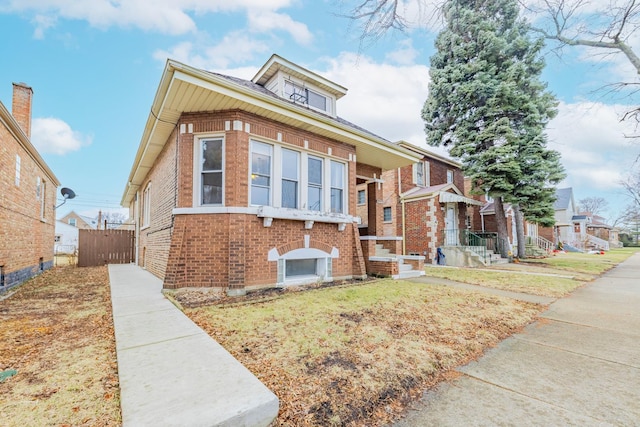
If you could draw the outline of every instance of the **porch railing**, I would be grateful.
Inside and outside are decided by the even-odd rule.
[[[449,246],[464,247],[477,254],[484,262],[488,262],[488,250],[491,247],[495,247],[495,240],[491,240],[491,236],[483,236],[465,229],[452,229],[443,231],[443,238],[444,246]],[[487,235],[492,233],[483,233]]]
[[[551,252],[554,248],[554,244],[550,241],[542,237],[538,236],[526,236],[526,243],[531,245],[535,245],[544,250],[547,252]]]
[[[586,234],[587,245],[588,244],[590,244],[594,246],[599,249],[608,250],[609,250],[609,243],[608,241],[589,234]]]

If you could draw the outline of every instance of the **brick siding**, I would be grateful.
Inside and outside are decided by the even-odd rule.
[[[56,186],[40,164],[27,152],[6,126],[3,120],[0,120],[0,166],[0,235],[0,264],[4,278],[4,285],[0,291],[16,285],[46,269],[53,265],[55,226],[54,206],[56,199]],[[44,217],[41,216],[41,203],[36,194],[38,176],[44,183]],[[16,155],[20,155],[20,183],[16,186]]]

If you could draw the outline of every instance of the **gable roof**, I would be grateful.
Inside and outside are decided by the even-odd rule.
[[[569,204],[573,201],[573,197],[572,188],[568,187],[570,188],[556,189],[556,200],[554,203],[554,210],[565,210],[569,208]]]
[[[465,197],[462,192],[452,183],[448,183],[427,187],[415,187],[402,194],[401,195],[401,200],[408,202],[439,196],[439,203],[465,203],[467,204],[481,206],[483,203],[473,199]]]
[[[128,205],[145,178],[178,122],[182,113],[237,109],[258,115],[287,125],[346,143],[355,146],[358,162],[377,166],[384,170],[397,168],[420,160],[414,153],[345,120],[327,115],[280,97],[255,82],[198,69],[173,60],[168,60],[152,105],[124,192],[121,203],[124,206]]]

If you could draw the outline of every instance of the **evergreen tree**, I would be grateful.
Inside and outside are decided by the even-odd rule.
[[[436,38],[436,52],[431,59],[429,95],[422,112],[427,134],[427,142],[434,146],[443,145],[449,149],[450,154],[461,161],[465,174],[471,178],[473,188],[482,193],[487,192],[496,200],[495,212],[501,252],[504,257],[508,249],[507,227],[502,206],[504,201],[520,205],[524,214],[533,216],[536,221],[545,223],[554,215],[548,197],[550,186],[563,174],[558,153],[548,150],[543,132],[547,123],[555,114],[556,101],[539,78],[545,63],[538,57],[543,45],[542,39],[532,40],[526,23],[518,17],[518,5],[516,0],[447,0],[443,8],[447,27]]]

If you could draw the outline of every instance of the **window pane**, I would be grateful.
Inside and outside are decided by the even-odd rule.
[[[284,180],[282,182],[282,207],[291,208],[298,208],[298,184],[296,181]]]
[[[212,172],[208,173],[202,173],[202,204],[222,204],[222,172]]]
[[[424,178],[424,163],[420,162],[419,162],[415,164],[416,170],[416,184],[420,186],[424,186],[425,185]]]
[[[298,180],[299,160],[299,154],[298,152],[286,149],[282,149],[282,177],[286,179],[290,179],[296,181]]]
[[[317,259],[300,259],[298,260],[286,260],[285,272],[286,277],[308,275],[316,275]]]
[[[336,188],[340,188],[340,189],[344,188],[344,164],[332,161],[331,164],[331,187]]]
[[[251,149],[252,149],[251,157],[252,161],[251,180],[251,204],[256,205],[271,205],[270,195],[271,175],[271,153],[272,147],[268,144],[252,141]]]
[[[202,171],[222,170],[222,140],[218,139],[216,140],[209,140],[203,141],[202,146]]]
[[[265,187],[252,186],[251,191],[251,203],[254,205],[266,206],[270,205],[269,188]]]
[[[321,198],[322,189],[318,187],[311,187],[311,185],[308,189],[308,210],[319,211],[322,209]]]
[[[344,213],[343,200],[344,176],[344,171],[345,167],[344,164],[332,161],[331,162],[331,212],[338,213]]]
[[[360,204],[365,204],[366,198],[366,194],[365,190],[359,190],[358,193],[358,198],[357,203]]]
[[[392,214],[391,207],[384,207],[383,210],[383,221],[391,221],[392,219]]]
[[[313,107],[316,108],[326,111],[327,110],[327,106],[326,97],[323,96],[317,93],[310,90],[307,91],[308,100],[308,104]]]
[[[322,185],[322,160],[318,158],[310,157],[308,159],[308,182],[313,184]]]
[[[343,191],[340,189],[331,188],[331,212],[338,213],[343,213]]]

